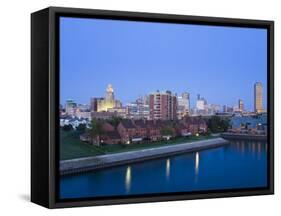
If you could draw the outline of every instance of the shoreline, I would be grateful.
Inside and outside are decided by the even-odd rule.
[[[267,135],[263,135],[249,134],[234,133],[226,132],[227,133],[223,133],[222,132],[221,137],[227,140],[228,139],[233,140],[237,139],[235,140],[243,139],[252,140],[263,141],[267,140]]]
[[[183,143],[175,145],[166,146],[140,150],[118,153],[96,156],[81,158],[60,161],[60,174],[61,176],[96,170],[106,168],[144,161],[149,160],[172,156],[184,153],[213,148],[221,146],[229,143],[230,142],[222,138],[213,138],[215,139],[196,141],[187,143]]]

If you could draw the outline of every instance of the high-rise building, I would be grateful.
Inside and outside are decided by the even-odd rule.
[[[142,102],[140,102],[140,100],[135,101],[137,102],[129,103],[126,106],[126,107],[128,111],[128,116],[126,117],[133,119],[149,119],[150,117],[150,112],[149,105],[147,105]]]
[[[238,102],[238,107],[240,112],[243,112],[244,110],[244,103],[242,99],[239,99]]]
[[[197,100],[196,102],[196,106],[197,110],[204,110],[205,109],[204,102],[204,101],[200,99],[201,100]]]
[[[222,112],[225,113],[227,112],[227,105],[223,105]]]
[[[170,92],[172,91],[160,92],[158,91],[149,95],[149,101],[150,115],[151,119],[173,120],[177,119],[177,97]]]
[[[230,106],[226,105],[224,105],[222,111],[225,113],[230,113],[234,112],[234,108]]]
[[[122,105],[121,101],[117,100],[115,100],[113,87],[111,86],[113,85],[109,84],[106,89],[106,93],[104,99],[103,97],[97,98],[91,98],[90,104],[90,108],[91,112],[101,112],[109,110],[107,109],[117,108],[121,108],[122,106]]]
[[[263,112],[262,97],[262,83],[260,82],[256,82],[254,85],[254,110],[256,113],[260,113]]]
[[[198,94],[197,97],[196,105],[196,109],[199,111],[201,111],[205,110],[207,103],[207,102],[204,98],[199,95],[201,94]]]
[[[143,104],[145,105],[149,105],[149,96],[148,95],[144,95],[143,98]]]
[[[115,100],[115,104],[114,107],[117,108],[122,108],[122,102],[119,100]]]
[[[77,105],[74,101],[75,100],[70,99],[68,100],[66,100],[65,111],[67,115],[74,116],[76,111]]]
[[[106,89],[106,93],[105,100],[108,101],[114,101],[114,92],[113,88],[111,84],[109,84]]]
[[[177,109],[177,115],[178,119],[181,119],[189,114],[190,110],[190,98],[189,93],[185,92],[183,93],[182,94],[182,95],[177,97],[178,106]]]
[[[103,100],[105,98],[91,98],[90,103],[90,108],[91,112],[97,112],[98,108],[98,105],[99,101]]]
[[[113,108],[115,107],[115,103],[114,94],[113,88],[111,84],[109,84],[106,89],[106,94],[104,99],[103,100],[99,100],[98,102],[97,109],[98,112],[107,111],[107,109]]]
[[[221,106],[217,104],[207,104],[207,114],[212,114],[212,115],[219,112],[221,110]]]
[[[240,109],[238,105],[235,105],[231,108],[234,110],[232,111],[236,113],[240,112]]]

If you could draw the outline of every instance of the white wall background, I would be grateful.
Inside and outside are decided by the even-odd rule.
[[[52,210],[48,210],[29,202],[30,180],[30,13],[49,6],[58,6],[88,8],[118,10],[196,15],[242,18],[275,20],[275,84],[281,83],[279,71],[279,65],[281,48],[278,40],[281,36],[281,17],[279,1],[275,0],[247,0],[196,0],[192,1],[186,0],[109,0],[55,0],[32,0],[28,1],[2,0],[0,8],[0,83],[0,133],[1,137],[0,142],[0,215],[18,215],[22,214],[37,215],[124,215],[226,215],[269,215],[281,211],[280,196],[280,158],[281,154],[279,145],[281,140],[280,129],[280,117],[281,102],[278,96],[281,89],[281,85],[275,85],[275,103],[276,135],[275,146],[276,196],[264,196],[185,201],[145,204],[136,204],[100,207],[92,207]]]

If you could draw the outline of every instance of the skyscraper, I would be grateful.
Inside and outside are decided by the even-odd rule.
[[[200,94],[197,95],[196,108],[198,110],[205,110],[205,108],[207,104],[206,98],[205,100],[204,98],[200,96]]]
[[[263,112],[262,97],[262,83],[260,82],[256,82],[254,85],[254,110],[256,113],[260,113]]]
[[[177,111],[178,119],[180,119],[187,115],[190,111],[190,98],[189,93],[185,92],[183,93],[182,94],[182,95],[177,97],[178,106]]]
[[[107,110],[115,107],[116,106],[116,102],[114,96],[114,92],[113,88],[111,84],[109,84],[106,89],[106,93],[105,98],[104,98],[97,100],[97,110],[98,112],[107,111]]]
[[[171,120],[173,120],[177,119],[177,97],[174,95],[172,95],[171,91],[167,91],[163,93],[158,91],[149,95],[149,101],[150,115],[151,119]]]
[[[108,101],[114,101],[114,92],[113,88],[111,84],[109,84],[106,89],[106,93],[105,100]]]
[[[67,115],[71,115],[71,116],[75,115],[77,104],[74,102],[75,101],[70,99],[66,101],[65,110]]]
[[[240,112],[243,112],[244,110],[244,103],[242,99],[239,99],[238,102],[238,107]]]
[[[90,103],[90,110],[93,112],[97,112],[98,110],[98,105],[99,101],[103,100],[105,98],[91,98]]]

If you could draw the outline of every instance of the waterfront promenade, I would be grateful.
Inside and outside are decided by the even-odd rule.
[[[89,171],[110,167],[147,160],[160,158],[183,153],[196,151],[204,149],[212,148],[227,144],[229,142],[222,138],[214,138],[214,139],[198,141],[167,146],[146,149],[126,152],[110,154],[97,156],[89,157],[67,160],[60,161],[60,174],[63,175],[71,174]]]

